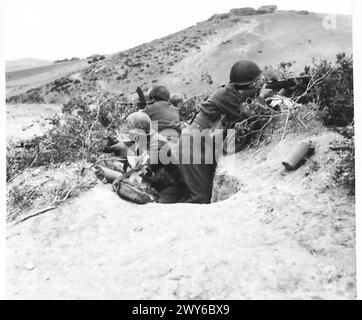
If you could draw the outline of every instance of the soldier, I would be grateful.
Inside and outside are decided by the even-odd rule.
[[[182,133],[179,144],[179,169],[187,186],[188,190],[189,196],[186,202],[195,203],[210,203],[212,191],[212,185],[216,164],[214,144],[213,138],[207,131],[214,127],[217,122],[223,118],[226,122],[230,122],[241,117],[240,110],[241,104],[249,98],[255,98],[255,89],[256,81],[261,73],[260,69],[254,62],[243,60],[237,62],[232,66],[230,74],[230,82],[220,87],[201,105],[200,110],[189,129]],[[262,88],[258,97],[262,100],[271,94],[272,90]],[[193,142],[197,139],[201,139],[200,150],[193,150]],[[207,153],[211,150],[213,157],[211,160],[206,158]],[[188,163],[183,162],[185,155],[190,157]],[[195,163],[195,158],[201,159],[200,163]],[[184,139],[188,141],[189,145],[183,143]]]
[[[170,96],[169,90],[164,86],[155,86],[148,95],[151,100],[151,104],[146,105],[142,110],[142,106],[139,106],[139,110],[147,114],[153,123],[153,128],[164,137],[173,142],[177,142],[178,139],[181,132],[181,124],[179,112],[177,108],[169,102]],[[124,156],[128,148],[123,141],[117,141],[119,140],[113,142],[111,146],[107,147],[107,152],[112,152],[118,156]]]
[[[168,138],[178,139],[181,132],[181,126],[180,117],[178,109],[169,102],[170,97],[170,93],[168,89],[164,86],[155,86],[149,94],[149,98],[151,99],[151,103],[146,106],[143,110],[151,119],[153,123],[158,125],[157,131],[164,136]]]
[[[150,156],[147,165],[150,171],[142,180],[158,191],[160,197],[158,202],[165,203],[169,203],[178,202],[185,190],[185,187],[180,182],[182,178],[179,171],[171,162],[165,163],[163,159],[160,159],[160,155],[163,151],[165,159],[166,156],[171,157],[171,148],[168,144],[167,139],[152,129],[152,123],[150,117],[142,111],[131,113],[127,118],[124,130],[128,137],[127,141],[124,142],[125,145],[131,146],[127,151],[129,159],[133,157],[140,157],[146,152]],[[115,189],[120,182],[118,179],[113,182],[114,187]]]

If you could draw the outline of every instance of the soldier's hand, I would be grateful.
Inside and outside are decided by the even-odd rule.
[[[113,191],[117,192],[119,187],[119,185],[121,181],[121,180],[122,179],[118,178],[114,180],[112,184],[112,187]]]
[[[115,154],[117,156],[126,157],[127,155],[128,147],[122,142],[120,142],[116,144],[109,147],[109,150]]]
[[[264,84],[261,89],[259,95],[261,97],[264,99],[265,99],[273,95],[274,93],[275,92],[271,89],[267,89],[266,86],[266,84]]]

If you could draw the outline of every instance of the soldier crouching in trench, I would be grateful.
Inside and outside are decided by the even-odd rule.
[[[129,159],[143,157],[146,152],[148,159],[146,165],[149,170],[145,176],[143,176],[142,182],[147,183],[158,192],[158,198],[157,202],[162,203],[171,203],[180,202],[186,187],[182,182],[182,178],[178,169],[173,163],[172,156],[171,147],[167,139],[162,133],[158,133],[157,122],[152,122],[149,116],[143,112],[139,111],[131,114],[127,117],[125,126],[123,129],[127,136],[127,141],[122,142],[126,146],[130,146],[125,150]],[[114,189],[117,189],[122,180],[119,178],[113,182]],[[177,135],[177,130],[173,133]]]
[[[179,111],[170,101],[170,93],[167,87],[161,85],[153,87],[148,96],[149,96],[150,102],[143,106],[139,105],[138,107],[140,111],[148,115],[153,125],[153,130],[160,134],[169,141],[175,142],[178,140],[181,133],[181,123]],[[127,149],[128,149],[124,142],[117,139],[113,145],[109,146],[109,152],[113,152],[116,156],[126,156]]]
[[[179,112],[177,108],[170,102],[170,93],[167,87],[160,85],[160,86],[153,87],[148,96],[151,101],[141,110],[146,113],[150,118],[153,123],[157,123],[158,132],[169,140],[177,141],[181,133],[181,124]]]
[[[212,129],[221,121],[230,122],[241,118],[240,106],[250,98],[255,98],[255,92],[256,82],[261,73],[260,68],[253,62],[245,60],[237,61],[232,67],[230,74],[230,82],[220,87],[200,106],[200,110],[190,127],[183,131],[179,141],[178,152],[179,164],[177,165],[182,175],[184,181],[187,187],[187,198],[184,202],[193,203],[210,203],[211,199],[214,173],[215,173],[217,159],[215,155],[218,150],[215,150],[215,137],[212,133]],[[274,91],[263,87],[259,93],[259,99],[264,102],[264,99]],[[199,141],[199,148],[194,148],[195,141]]]

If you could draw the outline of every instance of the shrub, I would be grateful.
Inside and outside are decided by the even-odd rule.
[[[353,123],[343,128],[338,129],[339,133],[345,138],[345,144],[343,150],[339,151],[339,158],[337,161],[335,169],[333,176],[334,181],[339,185],[344,186],[348,190],[351,195],[355,195],[355,155],[354,132],[354,125]]]
[[[285,79],[290,78],[296,76],[292,68],[295,63],[295,61],[282,61],[277,67],[277,68],[274,67],[269,65],[264,67],[262,71],[263,79],[263,81],[268,81],[276,79]]]
[[[246,7],[242,8],[235,8],[230,10],[229,13],[231,15],[241,16],[248,15],[252,15],[256,14],[256,9],[255,9],[251,7]]]
[[[6,99],[6,103],[32,103],[36,104],[39,103],[44,103],[44,101],[41,90],[38,88],[34,89],[31,89],[24,93],[17,95],[12,96]]]
[[[180,115],[181,120],[187,122],[188,122],[199,112],[199,108],[202,102],[206,100],[209,96],[209,94],[202,94],[204,95],[200,95],[192,96],[184,100],[182,104],[178,107]]]
[[[105,96],[100,96],[88,95],[81,99],[74,99],[63,106],[63,115],[57,115],[50,119],[51,129],[42,136],[33,138],[23,143],[23,146],[17,147],[11,144],[7,145],[7,181],[25,169],[31,167],[35,167],[70,161],[85,160],[90,162],[94,162],[99,152],[103,150],[106,145],[105,135],[109,129],[113,131],[123,123],[128,114],[134,111],[137,107],[123,104],[119,100]]]
[[[25,213],[25,218],[35,212],[51,206],[57,206],[70,198],[76,197],[85,191],[91,188],[97,183],[97,179],[91,170],[85,170],[83,166],[87,163],[71,163],[67,162],[45,167],[34,168],[26,170],[19,176],[7,185],[7,221],[15,221],[21,222]]]
[[[89,59],[88,62],[89,64],[98,62],[99,61],[104,60],[106,57],[103,55],[96,54],[88,57],[86,58]]]
[[[322,117],[325,125],[332,126],[347,126],[354,120],[353,89],[353,57],[348,57],[343,53],[337,55],[336,63],[333,65],[329,62],[325,60],[315,63],[313,67],[306,67],[305,73],[316,74],[315,79],[326,76],[326,77],[311,89],[309,94],[316,102],[320,107]]]
[[[276,119],[274,117],[276,112],[270,108],[263,105],[258,102],[257,99],[252,99],[254,100],[244,102],[240,107],[240,114],[244,116],[244,120],[235,122],[236,121],[231,121],[226,117],[222,117],[222,123],[225,128],[235,128],[235,143],[236,151],[238,152],[248,146],[254,147],[258,146],[259,142],[263,139],[264,135],[269,129],[268,126],[272,127]]]

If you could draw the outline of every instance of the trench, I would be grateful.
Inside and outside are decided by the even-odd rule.
[[[241,181],[237,178],[224,173],[218,174],[216,172],[213,182],[213,187],[212,192],[211,203],[213,203],[223,201],[228,199],[239,191],[241,187]]]

